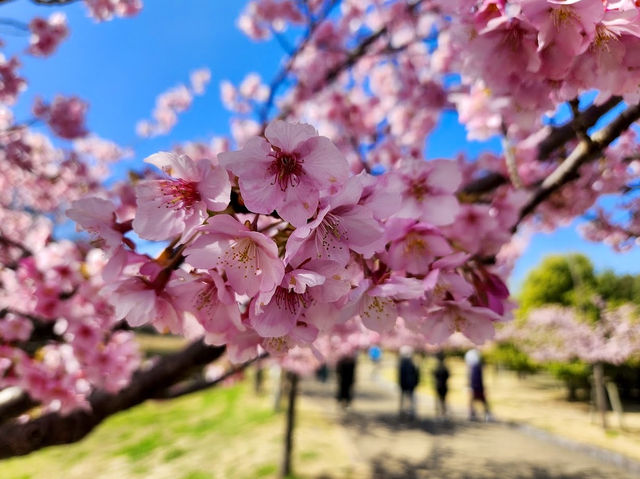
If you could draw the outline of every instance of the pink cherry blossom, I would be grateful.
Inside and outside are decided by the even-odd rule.
[[[217,268],[220,272],[226,274],[229,283],[235,292],[239,294],[246,294],[251,297],[261,291],[270,291],[281,282],[284,274],[284,264],[278,256],[277,246],[272,240],[260,233],[251,230],[229,215],[217,215],[212,218],[200,230],[201,234],[185,251],[188,263],[196,268],[209,269]]]
[[[65,39],[69,34],[65,15],[59,12],[51,15],[48,20],[38,17],[33,18],[28,26],[31,31],[30,45],[28,50],[32,55],[41,56],[47,56],[53,53],[57,48],[61,41]]]
[[[402,270],[412,274],[427,274],[430,266],[436,258],[446,256],[454,252],[441,232],[428,224],[417,222],[413,219],[395,218],[386,223],[387,239],[390,243],[386,257],[388,265],[395,270]]]
[[[304,269],[296,269],[285,274],[282,283],[272,291],[263,292],[257,296],[250,308],[249,315],[252,326],[261,337],[280,337],[289,334],[295,327],[304,310],[310,307],[313,301],[312,290],[325,282],[325,277],[313,271]]]
[[[74,139],[86,136],[88,132],[85,126],[85,118],[88,107],[88,104],[77,97],[65,97],[58,95],[51,104],[45,104],[41,98],[36,98],[33,108],[35,116],[45,121],[56,135],[65,139]]]
[[[289,124],[276,120],[267,127],[265,133],[266,139],[254,138],[250,139],[242,150],[236,152],[220,153],[219,158],[221,163],[239,178],[238,182],[244,202],[251,211],[267,214],[275,210],[283,218],[295,226],[302,226],[316,211],[320,191],[345,181],[348,173],[347,164],[341,154],[327,138],[318,136],[314,128],[303,124]]]
[[[130,277],[108,288],[109,298],[115,309],[115,318],[124,319],[133,327],[151,323],[162,332],[171,332],[179,335],[182,331],[182,322],[181,315],[175,304],[175,298],[162,290],[158,290],[147,280],[141,277]]]
[[[127,225],[119,225],[116,221],[115,207],[112,202],[100,198],[91,197],[81,200],[74,201],[71,208],[66,211],[67,216],[77,223],[77,229],[81,228],[96,236],[96,240],[103,242],[105,247],[109,249],[118,247],[123,240],[123,235],[127,230]]]
[[[16,100],[17,96],[24,90],[26,89],[27,84],[24,78],[18,76],[17,70],[21,65],[20,61],[14,57],[7,61],[3,54],[0,54],[0,101],[8,105],[12,105]]]
[[[461,181],[461,175],[455,162],[443,160],[433,160],[428,162],[422,161],[413,161],[404,165],[400,170],[400,175],[404,184],[403,194],[403,203],[396,216],[400,217],[417,219],[436,226],[451,224],[454,220],[459,209],[459,205],[453,193],[456,191]]]
[[[222,169],[214,166],[204,159],[196,163],[187,156],[162,152],[148,157],[145,161],[158,167],[167,175],[167,179],[142,181],[136,188],[138,208],[133,224],[134,231],[143,238],[155,240],[165,240],[178,235],[187,236],[208,217],[210,211],[220,211],[225,209],[228,204],[230,196],[230,185],[227,173]]]
[[[446,301],[439,307],[426,311],[426,317],[423,324],[422,329],[428,341],[435,344],[441,343],[455,331],[459,331],[476,344],[481,344],[493,337],[494,333],[494,324],[502,318],[489,309],[473,306],[466,301]]]
[[[205,93],[206,87],[210,81],[211,77],[211,71],[207,68],[202,68],[191,72],[190,77],[191,87],[195,95],[201,95]]]
[[[349,259],[350,249],[366,257],[370,257],[377,251],[381,251],[385,244],[382,225],[374,218],[373,213],[369,208],[358,204],[363,188],[357,178],[351,178],[341,192],[320,203],[321,208],[315,219],[296,229],[287,240],[285,260],[290,261],[295,257],[298,263],[308,259],[319,259],[333,261],[345,265]]]
[[[233,333],[245,329],[241,322],[240,313],[234,295],[229,286],[225,285],[219,274],[212,270],[205,274],[191,275],[184,275],[178,279],[171,282],[167,288],[169,294],[176,298],[175,303],[182,310],[191,313],[204,329],[209,344],[224,344]]]

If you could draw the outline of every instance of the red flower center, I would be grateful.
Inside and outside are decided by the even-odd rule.
[[[273,185],[277,183],[282,191],[286,190],[288,186],[295,187],[300,183],[300,179],[304,172],[302,167],[303,161],[299,159],[297,153],[287,153],[277,150],[270,154],[274,159],[269,166],[268,173],[274,177]]]
[[[172,179],[170,180],[162,180],[160,184],[161,191],[165,198],[164,204],[167,208],[180,209],[190,209],[197,203],[201,201],[201,197],[197,187],[197,183],[181,179]]]

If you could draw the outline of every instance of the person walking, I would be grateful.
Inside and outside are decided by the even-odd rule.
[[[338,382],[337,400],[343,408],[349,407],[353,398],[353,387],[355,378],[356,356],[345,356],[340,358],[336,364],[336,374]]]
[[[450,374],[445,362],[445,354],[440,350],[436,355],[436,357],[438,362],[436,367],[433,372],[434,382],[437,397],[436,404],[436,417],[444,419],[447,415],[446,398],[448,390],[448,381]]]
[[[410,418],[414,418],[416,409],[414,392],[420,380],[419,370],[412,358],[412,348],[408,346],[402,346],[400,349],[400,357],[398,369],[398,380],[401,392],[400,396],[399,413],[401,417],[407,413]],[[406,407],[405,402],[408,402],[408,410]]]
[[[475,409],[474,404],[477,400],[483,404],[486,422],[492,420],[492,417],[486,396],[483,379],[483,369],[482,360],[479,352],[475,349],[470,349],[465,355],[465,361],[467,365],[470,391],[469,408],[469,420],[477,420],[477,415]]]

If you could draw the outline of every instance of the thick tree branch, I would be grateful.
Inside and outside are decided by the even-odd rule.
[[[513,228],[514,232],[522,220],[534,211],[536,207],[549,197],[553,193],[576,177],[580,167],[584,164],[599,157],[607,146],[617,138],[636,121],[640,118],[640,104],[628,108],[609,124],[591,136],[579,143],[571,153],[550,175],[546,177],[537,189],[530,201],[523,207],[518,221]]]
[[[116,413],[130,408],[143,402],[179,381],[189,369],[207,364],[219,358],[225,351],[224,347],[207,346],[201,340],[191,344],[179,352],[160,358],[156,364],[149,369],[137,372],[130,385],[117,393],[109,393],[102,391],[95,391],[89,399],[91,410],[76,410],[67,415],[50,413],[23,424],[10,423],[0,427],[0,459],[29,453],[48,446],[71,443],[79,440],[85,436],[106,418]]]
[[[172,399],[196,392],[210,388],[217,385],[236,374],[244,370],[251,364],[268,356],[266,352],[248,361],[232,368],[217,378],[212,380],[207,380],[203,378],[189,382],[177,384],[165,390],[161,391],[152,398],[154,399]]]
[[[601,117],[612,109],[622,101],[622,97],[614,96],[602,104],[598,105],[592,105],[576,116],[572,120],[561,126],[552,128],[547,136],[538,144],[538,160],[542,161],[547,159],[554,151],[572,139],[576,138],[578,131],[585,131],[593,126]]]
[[[472,202],[477,200],[479,196],[494,190],[500,186],[507,184],[508,180],[503,174],[496,172],[489,172],[481,177],[470,182],[461,189],[458,194],[459,200],[465,202]]]
[[[621,97],[612,97],[601,105],[593,105],[577,115],[572,120],[561,126],[550,129],[548,135],[538,144],[538,161],[546,160],[550,154],[563,145],[577,137],[580,131],[584,132],[595,124],[599,119],[622,101]],[[501,173],[492,171],[479,178],[470,182],[461,189],[458,195],[460,200],[466,202],[471,202],[476,200],[484,194],[491,192],[500,186],[507,183],[508,179]]]
[[[27,393],[16,388],[9,394],[13,393],[12,397],[9,398],[0,404],[0,424],[12,419],[21,414],[38,405],[39,403],[31,398]],[[12,388],[8,388],[2,391],[3,395]]]

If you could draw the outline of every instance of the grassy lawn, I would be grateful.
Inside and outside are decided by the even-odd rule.
[[[77,444],[49,448],[26,457],[0,462],[0,479],[110,479],[147,478],[162,479],[263,478],[276,477],[282,452],[284,424],[284,414],[273,412],[269,396],[256,396],[247,383],[240,383],[233,386],[216,388],[168,402],[149,402],[110,418],[85,440]],[[318,414],[306,414],[305,403],[301,402],[298,417],[294,469],[305,473],[297,477],[306,478],[341,471],[336,477],[349,477],[349,460],[340,446],[339,432]],[[331,471],[326,470],[326,461],[330,463]]]

